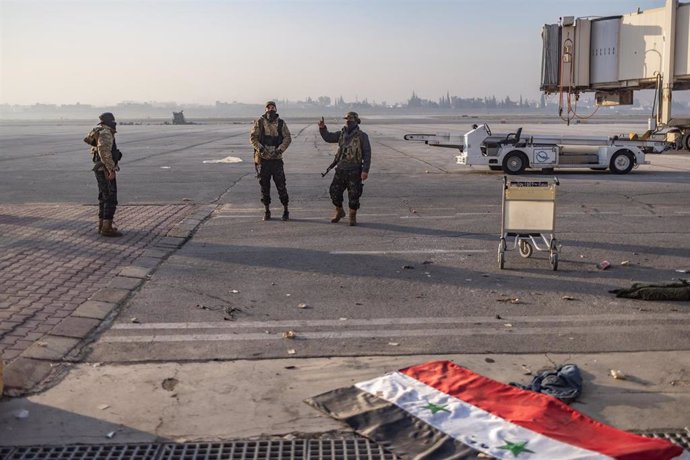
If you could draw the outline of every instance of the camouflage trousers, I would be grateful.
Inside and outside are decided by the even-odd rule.
[[[336,207],[343,207],[343,194],[346,189],[348,192],[348,205],[350,209],[357,210],[360,206],[360,198],[363,192],[363,186],[360,169],[350,170],[342,170],[336,169],[329,191],[332,202]]]
[[[289,198],[286,186],[286,178],[284,172],[283,160],[264,160],[261,161],[259,173],[259,179],[261,190],[261,202],[267,206],[271,203],[270,188],[271,190],[271,178],[274,182],[279,196],[280,201],[283,206],[288,206]]]
[[[113,220],[116,209],[118,203],[117,198],[117,186],[116,179],[108,180],[103,169],[95,171],[99,191],[98,195],[99,207],[98,215],[99,219]]]

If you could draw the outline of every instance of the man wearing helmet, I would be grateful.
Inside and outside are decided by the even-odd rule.
[[[334,176],[329,190],[331,199],[336,209],[331,222],[336,223],[346,215],[343,209],[343,191],[348,190],[349,226],[357,225],[356,217],[360,204],[360,200],[363,190],[363,181],[367,179],[371,160],[371,147],[367,134],[360,130],[359,125],[361,121],[356,112],[348,112],[345,117],[346,125],[338,132],[329,132],[322,117],[318,124],[319,131],[323,140],[329,143],[338,143],[339,148],[336,157],[337,163]]]

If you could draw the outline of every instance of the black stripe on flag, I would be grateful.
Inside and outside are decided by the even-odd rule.
[[[309,404],[330,416],[347,424],[358,433],[374,441],[385,449],[403,458],[418,459],[477,459],[480,452],[463,444],[395,405],[351,385],[351,387],[341,388],[304,400]]]

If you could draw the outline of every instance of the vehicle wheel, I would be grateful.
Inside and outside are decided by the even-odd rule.
[[[556,253],[551,253],[549,259],[550,264],[553,270],[553,271],[557,271],[558,265],[558,254]]]
[[[508,174],[516,175],[520,174],[524,171],[527,166],[527,158],[522,152],[518,151],[514,151],[507,154],[503,160],[502,169]]]
[[[502,167],[498,165],[489,165],[489,169],[492,171],[501,171],[502,169]]]
[[[527,241],[525,240],[520,240],[518,244],[520,256],[524,258],[530,258],[533,253],[533,248],[531,244]]]
[[[615,153],[611,159],[609,167],[611,171],[616,174],[626,174],[631,171],[635,163],[634,156],[629,150],[622,150]]]
[[[690,152],[690,132],[686,132],[683,138],[683,142],[682,143],[685,150]]]

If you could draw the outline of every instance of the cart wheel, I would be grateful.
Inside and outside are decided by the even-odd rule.
[[[527,241],[525,240],[520,240],[518,245],[519,247],[519,252],[522,258],[530,258],[533,253],[533,248],[531,244]]]
[[[556,253],[551,253],[549,259],[550,264],[552,267],[553,271],[557,271],[558,265],[558,254]]]

